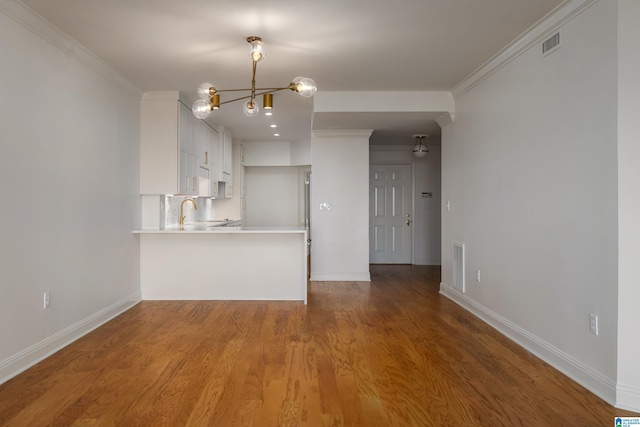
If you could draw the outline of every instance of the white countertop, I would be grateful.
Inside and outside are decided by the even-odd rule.
[[[229,234],[242,233],[247,234],[251,233],[256,234],[278,234],[301,233],[306,233],[306,228],[302,227],[244,227],[232,226],[224,227],[208,225],[205,223],[193,223],[186,224],[181,228],[178,226],[171,226],[164,229],[141,229],[132,231],[135,234]]]

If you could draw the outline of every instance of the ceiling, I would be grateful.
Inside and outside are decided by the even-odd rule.
[[[267,49],[265,59],[258,63],[256,82],[258,87],[284,87],[296,76],[312,77],[317,83],[319,91],[435,91],[451,89],[565,0],[550,0],[270,0],[21,0],[26,5],[107,62],[120,74],[143,91],[179,90],[192,100],[197,100],[196,89],[200,83],[209,82],[220,88],[245,88],[250,86],[251,67],[246,36],[261,36]],[[210,116],[214,123],[228,126],[235,138],[250,141],[287,140],[309,140],[311,129],[373,129],[372,143],[412,143],[411,134],[428,132],[437,143],[441,132],[429,113],[324,113],[313,118],[313,98],[303,98],[289,91],[274,94],[274,117],[247,118],[242,114],[240,101],[224,105]],[[270,124],[276,124],[280,137],[274,137]]]

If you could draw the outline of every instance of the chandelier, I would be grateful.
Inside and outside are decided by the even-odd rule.
[[[412,151],[416,157],[424,157],[429,152],[428,145],[422,141],[430,137],[426,134],[416,134],[411,136],[417,139]]]
[[[251,36],[246,39],[250,46],[250,55],[252,62],[252,79],[250,88],[236,89],[219,89],[214,84],[208,83],[201,84],[198,88],[198,95],[200,98],[192,105],[192,111],[197,118],[203,119],[209,116],[213,110],[219,109],[221,105],[241,100],[248,99],[243,104],[242,109],[245,115],[249,117],[255,117],[259,112],[259,107],[256,101],[256,96],[263,96],[263,109],[268,110],[273,108],[273,93],[282,90],[289,89],[304,97],[311,97],[316,93],[317,89],[316,83],[311,78],[299,77],[294,78],[288,86],[273,88],[256,88],[256,73],[257,63],[265,57],[265,49],[261,38],[256,36]],[[251,94],[244,96],[220,102],[220,93],[227,92],[247,92],[248,90]]]

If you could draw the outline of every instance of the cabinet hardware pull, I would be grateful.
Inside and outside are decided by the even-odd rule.
[[[406,220],[406,225],[409,226],[411,225],[411,220],[409,219]]]
[[[209,164],[208,159],[208,151],[205,151],[205,164]]]
[[[193,189],[195,192],[196,188],[196,177],[193,177]]]

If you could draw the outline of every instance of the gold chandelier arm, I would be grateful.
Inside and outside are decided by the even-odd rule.
[[[251,95],[246,95],[248,96],[245,96],[237,98],[222,102],[219,103],[219,105],[221,105],[229,103],[240,100],[247,99],[248,99],[252,97]]]
[[[198,93],[199,99],[194,102],[192,110],[195,116],[200,119],[206,118],[213,110],[217,110],[221,105],[241,100],[249,99],[250,101],[244,103],[242,110],[247,117],[254,117],[259,113],[260,109],[255,101],[257,96],[264,96],[263,103],[263,108],[270,111],[273,107],[273,98],[272,93],[288,89],[293,91],[304,97],[311,97],[317,92],[317,85],[311,78],[297,77],[285,87],[256,88],[257,62],[264,58],[265,52],[261,37],[251,36],[246,39],[251,45],[252,72],[250,88],[218,89],[212,83],[202,83],[198,88]],[[220,94],[224,92],[249,92],[249,95],[239,97],[222,102],[220,102]]]
[[[291,85],[286,87],[268,88],[255,88],[256,91],[267,91],[265,92],[256,93],[256,95],[261,95],[259,94],[274,92],[287,89],[292,89]],[[216,87],[216,93],[228,92],[239,91],[249,91],[253,90],[251,88],[233,89],[217,89]]]
[[[251,91],[251,95],[250,100],[251,104],[252,106],[255,98],[255,94],[256,86],[255,81],[257,65],[257,61],[253,60],[252,63],[252,72]]]
[[[264,91],[255,93],[255,96],[258,96],[283,90],[290,89],[289,87],[282,87],[278,88],[256,88],[257,91]]]
[[[250,88],[244,88],[240,89],[216,89],[216,93],[226,92],[241,91],[249,91],[252,89]]]
[[[265,90],[264,92],[257,92],[250,95],[245,96],[225,101],[218,104],[221,105],[229,103],[240,100],[247,99],[258,96],[283,90],[290,89],[290,87],[283,87],[279,88],[257,88],[258,91]],[[234,89],[232,90],[218,90],[218,92],[233,91],[248,91],[252,89]]]

